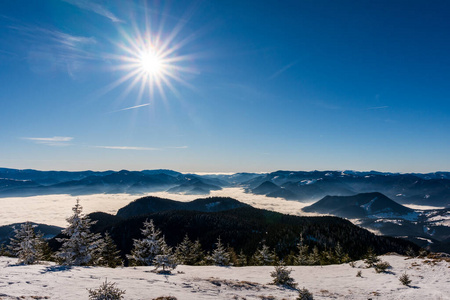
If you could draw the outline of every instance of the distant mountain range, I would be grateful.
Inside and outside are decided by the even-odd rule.
[[[386,235],[403,237],[423,247],[438,251],[450,252],[450,209],[418,210],[411,209],[399,204],[380,193],[364,193],[351,196],[327,196],[313,204],[304,208],[303,211],[308,212],[313,212],[332,215],[354,220],[353,221],[363,227],[380,233]]]
[[[67,194],[76,195],[100,193],[119,193],[140,194],[159,191],[196,195],[207,195],[212,191],[228,187],[243,187],[249,193],[300,201],[310,202],[319,200],[326,196],[350,196],[362,193],[379,192],[396,201],[403,204],[413,204],[446,207],[450,207],[450,172],[439,172],[423,174],[417,173],[410,174],[386,173],[373,171],[367,172],[345,171],[278,171],[264,174],[250,173],[238,173],[230,175],[207,175],[185,174],[171,170],[115,171],[105,171],[101,172],[87,171],[78,172],[23,170],[0,168],[0,197],[44,195],[42,194]]]
[[[359,193],[380,192],[400,203],[424,205],[450,207],[450,172],[441,172],[425,174],[406,174],[371,172],[362,172],[346,171],[342,172],[334,171],[320,171],[304,172],[278,171],[273,173],[263,174],[242,183],[247,189],[247,191],[253,193],[256,188],[256,193],[262,194],[259,188],[262,183],[270,182],[285,190],[282,192],[287,195],[286,199],[291,200],[295,200],[307,202],[316,201],[326,196],[351,196]],[[279,197],[274,186],[271,191],[264,194],[269,197]]]
[[[171,193],[207,196],[213,191],[229,187],[241,187],[248,193],[296,201],[316,202],[303,210],[351,219],[360,226],[385,235],[405,237],[420,245],[438,251],[450,251],[450,172],[440,172],[424,174],[407,174],[372,172],[338,171],[314,171],[310,172],[278,171],[264,174],[246,173],[208,175],[186,174],[170,170],[116,171],[95,172],[91,171],[76,172],[21,170],[0,168],[0,197],[18,197],[51,194],[67,194],[76,195],[106,193],[126,193],[140,195],[151,192],[164,191]],[[143,198],[120,210],[117,217],[128,217],[132,215],[158,213],[148,203],[154,204],[156,200],[148,201]],[[215,208],[209,205],[202,208],[196,204],[177,204],[165,201],[166,209],[190,211],[215,212],[222,207],[229,209],[235,205],[231,202],[227,204],[222,203]],[[420,210],[413,210],[400,204],[414,204],[438,207],[434,209]]]

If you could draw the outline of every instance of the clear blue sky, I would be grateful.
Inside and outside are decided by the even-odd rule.
[[[181,171],[222,172],[292,170],[372,170],[402,172],[450,171],[450,1],[323,1],[317,0],[281,1],[198,1],[2,0],[0,6],[0,167],[67,170],[144,169],[166,168]],[[158,53],[152,54],[150,70],[142,53]]]

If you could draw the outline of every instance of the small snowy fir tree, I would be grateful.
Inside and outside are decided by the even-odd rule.
[[[334,250],[335,258],[336,262],[339,264],[343,263],[345,261],[345,257],[346,255],[342,247],[338,241],[337,243]]]
[[[215,265],[222,266],[229,266],[230,264],[230,256],[228,252],[224,247],[221,242],[220,235],[217,241],[216,246],[209,258]]]
[[[315,265],[320,264],[320,254],[319,250],[317,246],[314,246],[313,249],[312,253],[309,254],[307,263],[310,265]]]
[[[247,257],[241,248],[240,252],[237,257],[237,265],[240,266],[247,266],[248,262],[247,259]]]
[[[380,260],[377,256],[372,248],[369,248],[369,249],[365,257],[365,259],[364,261],[367,266],[368,267],[370,268],[375,266]]]
[[[301,234],[299,243],[297,245],[298,251],[299,249],[299,253],[295,258],[295,264],[300,265],[305,265],[309,263],[308,259],[309,257],[308,253],[309,251],[309,246],[304,244],[303,236]]]
[[[56,254],[57,258],[62,265],[74,266],[91,265],[96,263],[96,259],[99,255],[99,247],[102,241],[100,234],[91,233],[90,228],[95,222],[91,221],[88,217],[82,215],[82,207],[79,203],[79,199],[78,198],[76,204],[72,209],[74,213],[72,216],[66,219],[69,224],[69,226],[61,232],[68,237],[66,238],[58,238],[57,240],[63,243],[60,249]]]
[[[253,257],[253,262],[254,260],[255,265],[263,266],[274,265],[274,264],[276,260],[276,256],[270,249],[267,245],[263,244],[261,248],[256,250],[256,251]]]
[[[296,288],[297,285],[294,280],[290,275],[292,271],[287,268],[283,262],[281,260],[277,266],[275,266],[275,271],[271,272],[270,276],[273,277],[273,283],[277,285],[280,285],[292,288]]]
[[[17,257],[19,263],[28,264],[32,264],[37,262],[40,258],[39,239],[36,235],[33,226],[30,222],[25,222],[27,223],[22,224],[19,229],[14,229],[15,235],[11,240],[10,247],[12,253]]]
[[[190,257],[191,261],[188,261],[188,264],[191,265],[198,265],[202,264],[205,255],[201,245],[200,241],[197,239],[194,243],[191,249],[191,253]]]
[[[156,255],[154,259],[153,263],[155,266],[155,270],[162,268],[161,274],[162,273],[170,273],[171,271],[172,270],[176,268],[177,264],[175,256],[172,253],[172,248],[167,245],[163,237],[163,239],[160,245],[160,254]]]
[[[297,299],[295,300],[313,300],[313,294],[307,290],[307,289],[303,287],[303,288],[299,290],[299,294]]]
[[[112,268],[118,267],[123,265],[123,262],[120,256],[120,251],[118,250],[117,249],[116,245],[108,232],[106,232],[103,241],[99,247],[100,247],[100,256],[98,265],[105,266]]]
[[[406,253],[407,256],[412,258],[415,257],[416,257],[416,253],[412,247],[410,246],[408,246]]]
[[[411,281],[409,277],[406,273],[405,273],[401,275],[399,279],[399,280],[403,285],[408,286],[410,285]]]
[[[204,254],[199,240],[192,242],[186,233],[182,242],[176,247],[174,255],[176,260],[178,264],[191,265],[196,265],[200,264],[204,256]]]
[[[181,264],[188,265],[192,262],[192,249],[194,244],[193,243],[189,238],[187,234],[184,235],[183,241],[179,244],[177,246],[174,253],[177,263]]]
[[[161,234],[160,230],[155,228],[152,218],[150,221],[146,220],[143,224],[145,226],[141,230],[142,234],[144,238],[139,240],[135,239],[134,240],[133,248],[131,252],[127,257],[132,265],[143,266],[149,266],[153,265],[155,257],[161,253],[161,246],[163,242],[163,238],[161,238]]]
[[[108,283],[106,279],[105,281],[99,288],[95,289],[88,289],[89,295],[89,299],[92,300],[119,300],[124,299],[123,295],[125,294],[125,290],[121,290],[115,286],[117,284],[115,283]]]
[[[54,254],[48,243],[44,238],[44,235],[40,232],[39,231],[36,235],[37,241],[38,257],[39,261],[53,261],[54,259]]]

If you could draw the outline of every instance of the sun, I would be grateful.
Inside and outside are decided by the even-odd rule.
[[[162,35],[160,30],[154,32],[147,28],[143,31],[137,30],[133,33],[124,30],[120,30],[122,37],[121,42],[116,44],[119,53],[109,57],[116,63],[112,70],[119,70],[123,75],[104,89],[107,93],[121,85],[126,86],[120,97],[125,100],[134,89],[138,91],[137,97],[134,103],[139,104],[146,99],[155,99],[157,94],[161,96],[164,101],[168,98],[166,94],[168,90],[178,95],[178,91],[176,89],[180,84],[192,88],[183,78],[184,73],[195,73],[196,71],[187,65],[195,56],[184,53],[183,47],[191,37],[187,37],[183,40],[177,41],[177,31],[166,36]]]
[[[155,49],[150,49],[146,51],[145,51],[141,54],[139,58],[140,68],[142,72],[150,76],[159,76],[163,73],[164,69],[164,64],[163,59],[153,50]]]

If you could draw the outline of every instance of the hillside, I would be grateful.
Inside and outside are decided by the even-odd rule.
[[[221,197],[213,197],[202,199],[198,199],[188,202],[183,202],[149,196],[140,198],[134,201],[122,208],[117,212],[117,216],[124,218],[129,218],[148,214],[158,212],[170,210],[182,210],[208,212],[214,212],[233,209],[241,207],[247,207],[250,206],[231,198]]]
[[[369,217],[373,218],[382,217],[394,217],[405,216],[409,214],[414,214],[413,210],[399,204],[380,193],[362,193],[351,196],[327,196],[313,204],[304,208],[303,211],[308,212],[315,212],[325,214],[329,214],[341,217],[353,219],[354,218],[362,218]]]
[[[295,252],[301,233],[304,238],[304,242],[312,248],[316,245],[320,251],[334,248],[339,243],[352,258],[360,258],[367,252],[368,248],[374,248],[378,254],[390,252],[405,253],[408,247],[418,250],[416,245],[405,240],[388,237],[378,236],[343,219],[334,217],[303,217],[288,215],[261,209],[257,209],[229,198],[212,198],[200,199],[186,203],[153,197],[146,197],[137,200],[118,211],[116,216],[104,213],[96,213],[88,216],[97,223],[92,230],[96,232],[109,232],[123,254],[130,253],[133,244],[132,240],[141,238],[140,228],[146,219],[153,219],[156,226],[161,230],[170,246],[176,246],[186,234],[193,240],[199,239],[205,251],[211,251],[219,236],[224,244],[234,248],[236,252],[242,251],[250,257],[263,242],[268,246],[274,249],[281,258],[287,256],[291,251]],[[60,245],[53,238],[50,242],[53,249],[57,249]]]

